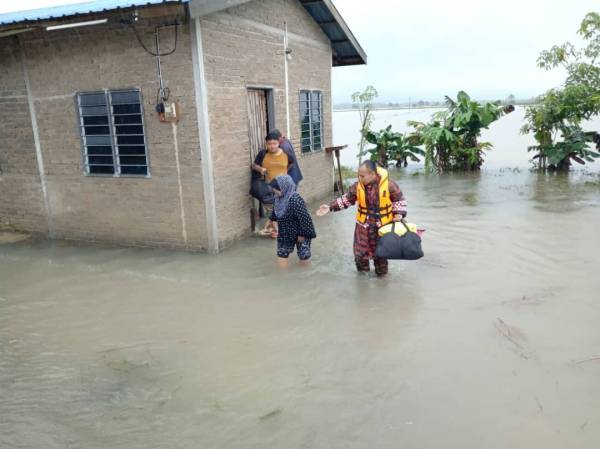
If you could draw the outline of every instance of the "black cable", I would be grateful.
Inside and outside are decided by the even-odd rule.
[[[178,24],[175,24],[175,38],[174,47],[171,51],[164,53],[158,54],[151,51],[147,48],[141,39],[136,28],[133,23],[129,23],[129,24],[133,30],[136,37],[139,43],[144,50],[151,55],[155,57],[160,56],[158,57],[167,56],[172,54],[177,50],[178,36]],[[157,30],[154,31],[158,32]]]
[[[159,57],[166,56],[173,54],[177,49],[178,39],[178,29],[179,23],[175,23],[173,26],[175,27],[175,35],[174,46],[172,50],[164,53],[156,53],[148,49],[143,42],[132,20],[122,20],[122,22],[128,25],[132,28],[135,35],[141,47],[149,54],[155,57]],[[163,103],[167,101],[170,95],[170,89],[167,87],[157,89],[156,102],[156,110],[160,113],[164,113],[164,107]],[[155,28],[155,33],[159,33],[160,27]],[[162,77],[160,81],[162,82]]]
[[[162,98],[160,98],[161,96],[161,91],[160,87],[157,91],[156,99],[156,103],[158,104],[162,101],[163,102],[167,102],[170,95],[170,90],[167,86],[162,89]]]

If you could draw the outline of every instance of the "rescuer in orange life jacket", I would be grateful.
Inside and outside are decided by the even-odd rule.
[[[351,186],[348,192],[328,205],[324,204],[317,211],[317,216],[323,216],[332,211],[340,211],[358,203],[353,247],[356,266],[359,272],[370,272],[370,259],[374,260],[375,273],[379,276],[385,276],[388,271],[388,260],[375,257],[375,251],[379,237],[378,228],[394,221],[399,222],[407,213],[405,197],[399,187],[394,181],[389,179],[387,170],[377,167],[375,163],[369,160],[362,163],[358,170],[358,181]]]

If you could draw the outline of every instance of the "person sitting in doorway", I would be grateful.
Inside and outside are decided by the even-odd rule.
[[[288,173],[292,178],[297,187],[301,181],[302,181],[303,177],[296,155],[294,148],[292,144],[289,139],[285,136],[277,129],[272,130],[273,135],[278,136],[279,143],[279,147],[283,150],[291,161],[291,163],[288,169]]]

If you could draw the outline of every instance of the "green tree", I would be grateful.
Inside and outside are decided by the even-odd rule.
[[[572,162],[584,164],[600,157],[600,153],[591,149],[590,144],[596,142],[598,147],[599,136],[597,131],[585,131],[580,123],[600,113],[600,66],[598,62],[600,55],[600,14],[592,12],[585,16],[578,32],[585,41],[584,48],[578,49],[569,42],[542,52],[538,59],[538,67],[549,70],[562,66],[568,75],[563,85],[557,89],[552,89],[539,97],[538,103],[526,109],[526,124],[521,128],[522,133],[533,133],[537,144],[527,149],[535,153],[532,160],[537,160],[539,168],[565,171],[569,169]]]
[[[362,160],[362,155],[366,144],[365,135],[370,129],[372,123],[373,117],[372,111],[373,107],[373,100],[378,96],[378,92],[373,86],[369,85],[362,91],[358,91],[352,94],[353,108],[358,110],[361,126],[360,130],[361,138],[359,144],[359,151],[358,155],[359,159],[359,164]]]

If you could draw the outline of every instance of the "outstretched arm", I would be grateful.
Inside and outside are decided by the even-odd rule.
[[[357,200],[357,182],[350,187],[347,193],[338,198],[330,203],[329,205],[325,204],[321,206],[317,212],[317,216],[322,216],[326,214],[331,211],[335,212],[341,210],[346,209],[355,204]]]

